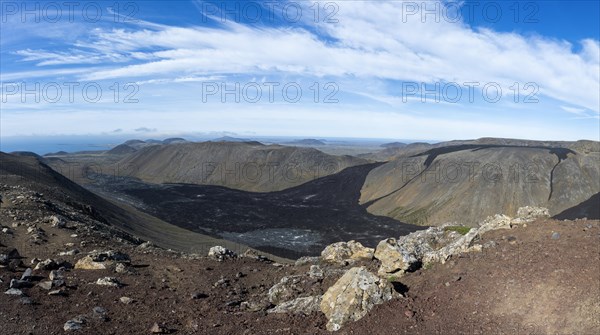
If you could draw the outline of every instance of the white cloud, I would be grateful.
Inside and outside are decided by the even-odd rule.
[[[361,80],[367,78],[432,82],[436,81],[498,83],[507,88],[517,81],[521,86],[532,81],[539,86],[540,93],[572,105],[599,112],[600,66],[598,41],[583,40],[581,52],[575,53],[570,43],[541,37],[527,37],[513,33],[501,33],[486,29],[474,30],[464,24],[433,20],[422,22],[418,16],[410,17],[402,23],[402,2],[381,2],[349,1],[340,3],[339,24],[321,23],[314,27],[334,42],[327,41],[303,28],[251,27],[229,22],[218,28],[199,27],[145,26],[138,30],[115,29],[111,30],[96,29],[92,42],[79,42],[78,46],[119,62],[124,57],[142,60],[136,64],[91,71],[83,76],[84,81],[122,78],[203,76],[217,74],[253,74],[258,75],[273,73],[313,76],[353,77]],[[40,54],[41,64],[71,63],[76,56],[57,55],[52,59]],[[33,59],[29,51],[20,52]],[[89,57],[88,62],[97,58]]]
[[[562,106],[561,104],[560,108],[565,111],[569,113],[580,115],[581,115],[585,114],[586,110],[582,108],[571,107],[567,106]]]
[[[265,134],[287,131],[293,126],[297,129],[314,129],[314,135],[333,135],[331,123],[345,130],[371,125],[372,130],[361,130],[357,136],[378,135],[394,136],[394,129],[411,127],[411,133],[428,132],[422,138],[434,133],[447,138],[463,134],[443,128],[473,129],[471,137],[496,135],[521,137],[525,134],[540,135],[550,133],[551,128],[542,129],[533,134],[524,127],[514,127],[514,120],[505,123],[493,121],[493,116],[481,114],[471,121],[455,117],[417,119],[398,98],[397,81],[435,82],[498,82],[505,89],[517,82],[522,86],[530,82],[537,83],[541,94],[559,101],[553,108],[582,118],[596,117],[600,111],[600,43],[590,39],[582,40],[580,50],[568,42],[539,36],[525,36],[514,33],[502,33],[488,29],[474,29],[462,23],[422,21],[419,16],[412,16],[404,23],[402,2],[396,1],[339,1],[338,23],[315,23],[307,16],[301,24],[290,27],[246,26],[229,21],[216,27],[176,27],[141,21],[124,29],[96,28],[83,38],[80,32],[76,38],[60,41],[69,45],[59,51],[24,49],[16,51],[25,61],[34,62],[39,66],[53,66],[50,70],[3,73],[2,80],[24,80],[31,77],[73,75],[80,80],[111,81],[115,80],[149,84],[185,83],[209,79],[226,81],[237,76],[317,79],[324,78],[345,84],[346,92],[384,103],[402,113],[393,114],[373,109],[368,105],[357,106],[359,111],[349,111],[341,105],[326,117],[318,116],[325,109],[308,106],[292,110],[298,122],[280,119],[283,114],[276,108],[252,106],[251,117],[236,119],[235,113],[242,109],[239,105],[228,113],[205,114],[196,122],[175,123],[154,114],[155,122],[147,127],[193,127],[199,124],[223,130],[224,123],[217,122],[215,118],[246,121],[232,123],[232,130],[240,132],[250,130]],[[184,111],[208,107],[187,104],[187,94],[198,95],[198,91],[184,91],[165,84],[162,90],[151,91],[155,96],[166,97],[153,108],[177,112],[179,118],[186,119]],[[102,126],[104,131],[117,128],[136,129],[127,118],[119,124]],[[437,104],[438,109],[459,110],[460,105]],[[97,64],[101,66],[72,69],[73,64]],[[22,116],[3,117],[3,122],[17,120]],[[539,108],[522,104],[513,108]],[[315,120],[326,122],[315,129]],[[109,121],[117,122],[117,118],[98,123],[98,127]],[[567,137],[576,137],[577,133],[563,134]],[[309,8],[312,2],[299,2]],[[85,112],[92,120],[95,114]],[[350,120],[338,121],[345,115]],[[67,120],[77,119],[70,115]]]

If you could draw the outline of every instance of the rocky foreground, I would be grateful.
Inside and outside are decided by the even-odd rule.
[[[293,263],[277,263],[253,252],[238,254],[217,245],[206,255],[185,254],[159,248],[113,229],[89,217],[89,209],[75,207],[27,187],[16,185],[0,185],[4,203],[0,209],[0,283],[2,287],[0,317],[3,334],[61,334],[67,332],[86,334],[150,334],[154,333],[207,334],[327,334],[333,331],[343,334],[459,334],[595,334],[600,333],[600,225],[599,221],[555,221],[547,218],[547,209],[527,207],[520,209],[515,219],[500,214],[487,219],[474,229],[449,224],[382,241],[373,250],[353,241],[332,244],[323,251],[320,257],[302,258]]]

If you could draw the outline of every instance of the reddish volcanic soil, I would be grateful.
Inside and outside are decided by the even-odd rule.
[[[308,267],[280,266],[247,258],[219,262],[205,258],[190,259],[174,253],[152,248],[143,249],[111,240],[95,238],[93,233],[74,238],[69,230],[45,227],[48,242],[38,245],[29,243],[25,225],[12,229],[13,235],[2,234],[0,240],[3,246],[17,247],[26,266],[33,257],[45,259],[50,257],[75,263],[86,251],[114,249],[130,254],[133,273],[116,273],[111,270],[71,270],[66,272],[64,296],[49,296],[47,291],[37,286],[23,289],[34,304],[23,304],[20,298],[2,294],[0,316],[3,325],[1,334],[61,334],[66,321],[80,315],[86,316],[86,325],[75,333],[88,334],[148,334],[155,321],[170,332],[185,334],[326,334],[324,316],[320,313],[304,316],[277,315],[244,310],[239,302],[262,299],[272,285],[285,275],[306,272]],[[361,320],[345,325],[338,334],[462,334],[597,334],[600,330],[600,268],[599,253],[600,225],[598,221],[549,221],[531,223],[525,228],[490,232],[484,235],[484,242],[493,241],[497,244],[481,253],[470,253],[441,264],[409,274],[399,279],[408,289],[407,298],[394,300],[377,307]],[[79,245],[82,240],[88,242],[79,255],[57,257],[57,252],[67,250],[63,245],[69,242]],[[3,290],[7,289],[11,278],[19,278],[25,267],[12,272],[9,268],[0,268]],[[105,276],[115,277],[125,285],[120,288],[97,286],[94,281]],[[49,271],[37,270],[33,274],[46,279]],[[93,312],[94,307],[101,307],[107,311],[103,316]],[[134,299],[134,303],[126,304],[119,301],[122,296]],[[214,286],[222,278],[228,279],[228,283]],[[9,222],[2,212],[2,224]],[[561,235],[552,240],[553,231]]]
[[[347,333],[366,334],[376,327],[381,333],[434,334],[600,334],[600,226],[598,221],[557,221],[547,220],[530,223],[527,227],[489,232],[484,234],[482,243],[493,240],[497,245],[482,252],[465,254],[444,264],[438,264],[427,270],[420,270],[401,279],[402,283],[408,286],[408,299],[394,301],[377,307],[365,318],[344,328]]]

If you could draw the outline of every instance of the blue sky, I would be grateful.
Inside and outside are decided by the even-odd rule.
[[[399,138],[446,140],[489,136],[554,140],[599,139],[600,86],[599,1],[440,1],[364,1],[317,2],[313,1],[244,2],[226,1],[84,1],[72,9],[60,2],[24,2],[2,1],[0,53],[2,92],[1,137],[64,135],[127,136],[143,138],[217,132],[269,136]]]

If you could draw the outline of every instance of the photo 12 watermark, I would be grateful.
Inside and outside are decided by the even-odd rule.
[[[203,2],[197,7],[202,15],[201,20],[204,24],[211,20],[223,23],[231,22],[240,23],[257,23],[261,22],[272,23],[297,24],[304,21],[311,21],[314,23],[338,23],[340,7],[337,2],[329,1],[320,2],[298,1],[222,1],[218,2]]]
[[[138,97],[139,89],[138,83],[130,82],[123,83],[115,82],[108,83],[90,82],[82,82],[71,81],[67,82],[10,82],[2,84],[1,89],[2,103],[71,103],[97,103],[102,102],[123,103],[128,104],[140,102]]]
[[[541,166],[538,162],[531,161],[527,162],[493,161],[468,161],[454,160],[441,162],[437,161],[428,165],[419,160],[403,160],[395,172],[394,178],[406,184],[411,182],[425,184],[455,184],[465,182],[504,183],[525,183],[527,184],[543,182],[541,176],[544,172]]]
[[[297,103],[301,101],[317,103],[332,104],[339,103],[337,96],[340,89],[337,83],[333,82],[313,82],[309,84],[304,84],[297,82],[277,82],[273,81],[259,82],[221,82],[212,81],[201,83],[201,99],[202,103],[214,102],[227,103],[276,103],[280,102],[287,103]]]
[[[495,24],[504,21],[508,21],[514,23],[520,23],[531,24],[540,23],[539,18],[540,6],[538,2],[530,1],[443,1],[401,1],[401,23],[418,22],[425,23],[430,22],[441,23],[439,22],[455,23],[462,22]]]
[[[401,83],[401,95],[403,103],[418,100],[423,103],[430,102],[441,103],[439,102],[454,103],[474,103],[480,101],[488,103],[497,103],[506,97],[510,97],[514,103],[539,103],[538,94],[540,89],[537,83],[533,82],[522,83],[516,82],[509,86],[503,89],[503,85],[496,82],[483,82],[473,81],[460,83],[454,82],[435,82],[431,83],[406,81]]]
[[[131,23],[138,22],[137,16],[140,11],[140,7],[138,2],[128,1],[2,1],[0,4],[0,19],[2,23],[14,22],[29,23],[71,23],[78,22],[95,23],[105,20],[109,20],[115,23]]]

